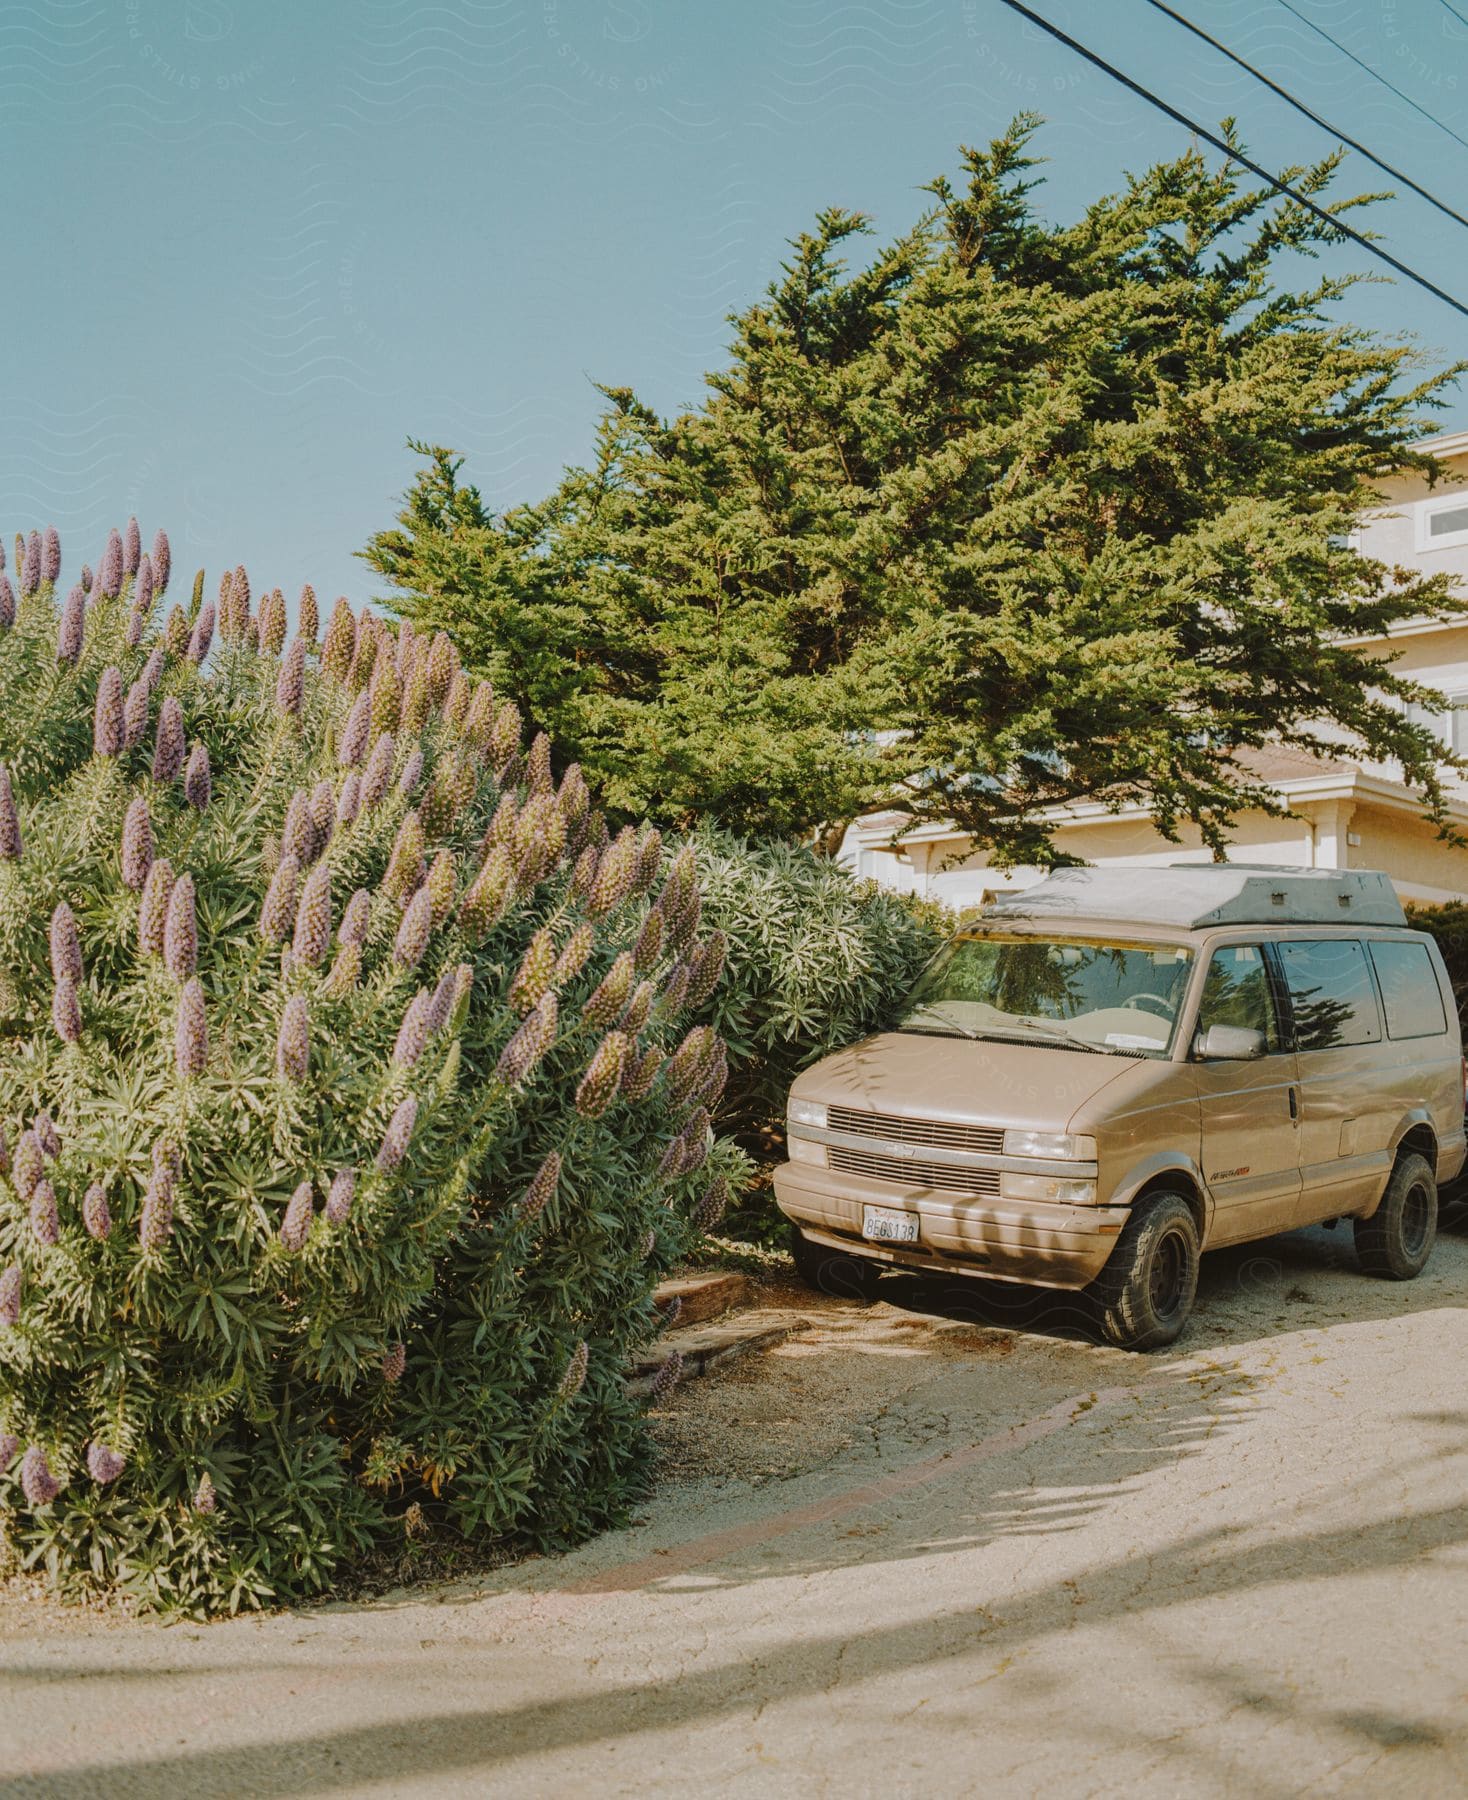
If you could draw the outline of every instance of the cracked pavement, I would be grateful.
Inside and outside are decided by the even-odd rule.
[[[622,1794],[807,1795],[1436,1795],[1468,1790],[1468,1228],[1448,1226],[1424,1278],[1396,1286],[1357,1274],[1347,1230],[1311,1231],[1206,1258],[1196,1320],[1174,1352],[1135,1358],[1086,1338],[1067,1305],[949,1281],[891,1277],[872,1307],[776,1291],[813,1321],[803,1337],[682,1389],[654,1422],[663,1449],[662,1482],[633,1525],[563,1557],[527,1561],[458,1583],[258,1619],[168,1629],[73,1613],[0,1591],[0,1796]]]

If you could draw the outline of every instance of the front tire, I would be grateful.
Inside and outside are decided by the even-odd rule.
[[[867,1259],[847,1251],[830,1248],[807,1239],[795,1225],[791,1226],[791,1249],[797,1272],[808,1286],[828,1296],[846,1299],[872,1300],[880,1273],[879,1268]]]
[[[1195,1299],[1200,1256],[1199,1233],[1187,1200],[1175,1193],[1156,1193],[1135,1205],[1111,1258],[1093,1288],[1100,1307],[1101,1328],[1107,1340],[1118,1347],[1138,1351],[1162,1347],[1175,1341],[1185,1326]]]
[[[1354,1220],[1354,1238],[1362,1272],[1380,1278],[1409,1281],[1421,1273],[1430,1257],[1437,1236],[1438,1194],[1434,1170],[1424,1157],[1413,1152],[1399,1159],[1393,1170],[1381,1202],[1370,1218]]]

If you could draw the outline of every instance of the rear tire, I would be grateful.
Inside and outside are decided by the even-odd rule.
[[[1171,1344],[1181,1333],[1190,1314],[1196,1291],[1200,1254],[1198,1229],[1191,1209],[1181,1195],[1163,1191],[1146,1197],[1134,1207],[1112,1256],[1092,1289],[1100,1307],[1101,1330],[1110,1343],[1127,1350],[1147,1350]]]
[[[797,1272],[805,1283],[815,1290],[833,1297],[868,1301],[872,1299],[881,1272],[879,1267],[860,1255],[818,1244],[806,1238],[797,1226],[791,1225],[791,1249]]]
[[[1412,1152],[1397,1160],[1379,1206],[1370,1218],[1354,1220],[1354,1238],[1362,1272],[1381,1279],[1410,1280],[1420,1274],[1430,1257],[1437,1233],[1438,1195],[1434,1170],[1423,1156]]]

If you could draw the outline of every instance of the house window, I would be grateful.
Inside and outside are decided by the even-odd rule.
[[[1468,693],[1450,692],[1444,695],[1446,706],[1442,708],[1413,703],[1407,704],[1404,709],[1405,716],[1414,723],[1424,725],[1436,735],[1447,750],[1460,754],[1468,754]]]
[[[1417,509],[1417,547],[1419,551],[1439,549],[1468,544],[1468,498],[1460,494],[1452,498],[1420,504]]]

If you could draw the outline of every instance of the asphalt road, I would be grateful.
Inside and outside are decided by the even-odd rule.
[[[595,1795],[1461,1795],[1468,1783],[1468,1236],[1446,1234],[1425,1277],[1401,1287],[1356,1274],[1346,1231],[1307,1233],[1205,1260],[1199,1314],[1177,1353],[1133,1358],[1077,1336],[1064,1308],[1040,1309],[1017,1328],[1002,1298],[902,1278],[877,1305],[817,1304],[812,1332],[744,1368],[689,1386],[659,1419],[665,1480],[639,1523],[564,1558],[525,1563],[459,1586],[207,1628],[120,1625],[0,1600],[0,1795]]]

